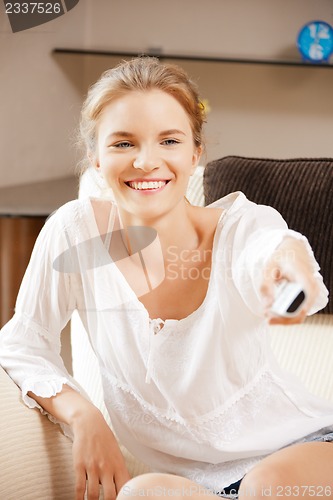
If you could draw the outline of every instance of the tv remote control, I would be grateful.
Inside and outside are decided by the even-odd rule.
[[[284,281],[280,281],[276,287],[276,292],[274,301],[272,306],[271,311],[274,315],[286,317],[292,317],[297,315],[302,306],[305,299],[305,294],[302,287],[299,283]]]

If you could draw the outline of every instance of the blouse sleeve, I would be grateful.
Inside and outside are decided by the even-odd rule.
[[[40,407],[36,401],[26,394],[30,391],[41,397],[50,397],[61,391],[63,384],[67,384],[76,390],[80,390],[66,369],[60,354],[60,333],[67,323],[75,306],[75,296],[73,292],[72,277],[69,273],[57,271],[54,261],[68,248],[65,230],[62,223],[58,211],[47,220],[36,241],[29,264],[23,279],[17,299],[14,316],[2,329],[0,333],[0,363],[21,389],[24,402],[30,407]]]
[[[279,213],[271,207],[248,202],[249,205],[239,218],[232,232],[233,237],[232,248],[232,274],[234,282],[242,298],[248,307],[257,314],[262,315],[263,309],[260,293],[263,269],[268,260],[284,238],[291,237],[303,241],[312,263],[312,270],[319,286],[319,293],[316,301],[308,314],[313,314],[327,305],[328,291],[323,282],[323,278],[319,272],[320,269],[307,238],[298,232],[288,229],[286,222]]]

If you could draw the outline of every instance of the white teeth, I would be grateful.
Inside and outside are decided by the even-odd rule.
[[[135,189],[137,190],[156,189],[163,187],[166,183],[166,181],[154,181],[146,182],[148,181],[141,182],[137,182],[131,181],[128,183],[130,187]]]

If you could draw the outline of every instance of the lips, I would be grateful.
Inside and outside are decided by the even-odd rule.
[[[163,188],[169,181],[170,180],[132,180],[134,181],[129,181],[125,182],[127,186],[128,186],[132,189],[137,190],[155,190]]]

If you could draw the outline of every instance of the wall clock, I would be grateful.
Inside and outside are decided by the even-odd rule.
[[[303,58],[308,61],[320,63],[321,62],[327,62],[330,56],[333,52],[333,27],[324,21],[312,21],[303,26],[298,35],[297,40],[297,46]]]

